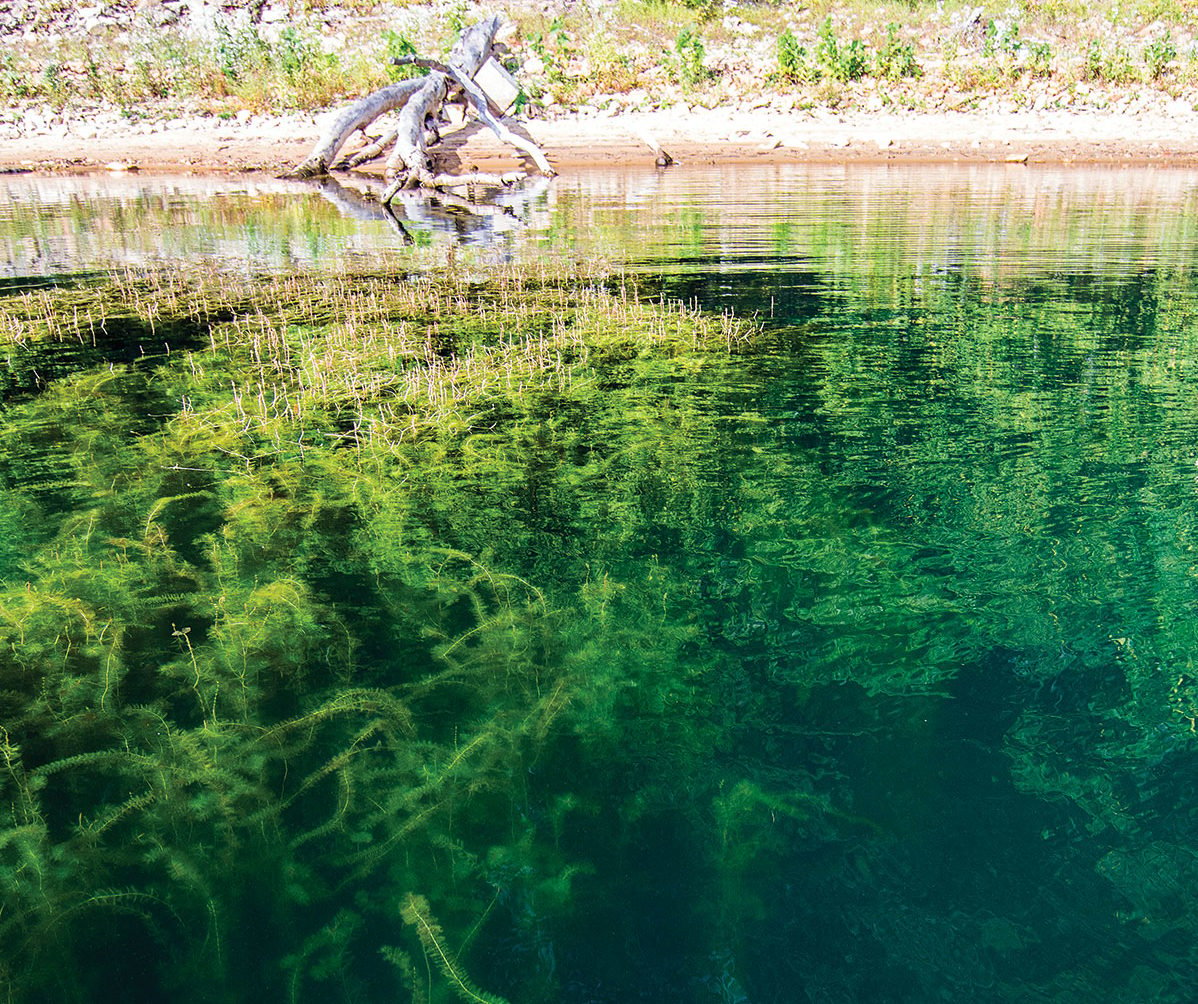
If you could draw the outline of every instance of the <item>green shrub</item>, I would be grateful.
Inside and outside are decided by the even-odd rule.
[[[1015,21],[998,21],[991,19],[986,23],[983,45],[983,55],[987,57],[1002,56],[1014,56],[1018,54],[1023,45],[1020,35],[1019,23]]]
[[[386,65],[389,78],[393,81],[397,81],[417,75],[424,72],[415,66],[396,66],[391,63],[392,59],[418,55],[417,48],[406,35],[397,32],[391,29],[386,29],[382,34],[383,47],[382,60]]]
[[[696,86],[711,77],[711,72],[704,66],[705,48],[699,35],[690,29],[685,27],[676,37],[674,45],[675,69],[678,81],[686,88]]]
[[[1083,72],[1083,78],[1090,81],[1097,81],[1115,84],[1128,84],[1136,81],[1139,76],[1134,66],[1129,51],[1122,45],[1117,43],[1109,55],[1098,40],[1093,39],[1087,44]]]
[[[542,62],[546,78],[553,83],[565,83],[569,76],[567,68],[569,61],[574,57],[574,51],[570,45],[569,38],[560,19],[554,19],[545,35],[534,33],[527,38],[529,46]]]
[[[787,29],[777,39],[777,53],[778,75],[782,80],[793,82],[812,82],[820,77],[820,68],[811,62],[809,53],[805,46],[801,45],[796,37]]]
[[[833,29],[831,17],[828,17],[819,28],[818,33],[820,40],[816,50],[816,59],[830,77],[841,82],[847,82],[863,78],[869,71],[869,58],[863,42],[859,39],[854,39],[846,44],[839,42]]]
[[[324,53],[316,42],[299,34],[294,27],[287,27],[280,34],[273,46],[268,47],[269,58],[288,79],[294,80],[319,66],[336,65],[336,55]]]
[[[1033,76],[1046,78],[1051,76],[1052,50],[1050,44],[1046,42],[1027,42],[1027,66]]]
[[[1143,58],[1149,79],[1158,80],[1164,75],[1169,65],[1177,56],[1177,50],[1171,39],[1171,33],[1167,32],[1162,36],[1153,40],[1145,47]]]
[[[887,26],[887,36],[882,48],[878,50],[875,61],[875,71],[877,76],[884,79],[895,80],[907,77],[917,78],[921,76],[923,71],[915,56],[913,43],[899,41],[898,35],[898,25],[890,22]]]

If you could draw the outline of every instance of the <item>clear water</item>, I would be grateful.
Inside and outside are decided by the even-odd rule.
[[[80,999],[198,999],[485,999],[485,992],[514,1001],[1191,1001],[1198,948],[1198,498],[1198,175],[1177,173],[989,169],[724,171],[594,175],[529,194],[519,208],[527,226],[502,232],[450,214],[426,221],[421,241],[436,247],[470,233],[482,259],[602,255],[632,272],[641,295],[759,319],[764,331],[751,349],[706,358],[704,366],[615,367],[584,409],[547,399],[486,439],[487,465],[464,454],[402,498],[403,521],[365,523],[375,544],[347,543],[364,517],[329,484],[296,500],[305,533],[288,538],[265,518],[257,586],[282,573],[339,607],[372,687],[396,683],[397,659],[423,659],[419,595],[439,595],[446,638],[480,630],[484,616],[440,580],[401,586],[403,558],[383,553],[380,528],[519,580],[545,603],[535,643],[515,621],[488,642],[488,657],[581,681],[555,734],[514,773],[479,764],[478,784],[490,806],[361,879],[320,859],[320,837],[237,908],[204,886],[224,925],[184,932],[132,898],[92,949],[53,931],[0,927],[15,954],[37,936],[91,973],[60,982]],[[12,289],[106,265],[206,257],[253,271],[408,255],[386,223],[346,217],[326,199],[283,185],[13,178],[0,191],[0,228]],[[0,559],[12,588],[85,595],[76,578],[29,565],[32,545],[62,549],[62,521],[110,511],[98,490],[70,488],[37,403],[47,384],[13,372],[2,463],[6,504]],[[407,893],[426,894],[470,988],[426,966],[398,907]],[[167,406],[132,369],[94,419],[148,440]],[[183,646],[173,606],[127,647],[184,666],[186,652],[220,643],[196,630]],[[427,734],[463,750],[478,709],[452,694],[422,705]],[[179,540],[234,539],[249,516],[203,503],[169,526]],[[30,879],[12,785],[2,864],[13,888]],[[21,606],[5,599],[6,691],[21,690]],[[407,990],[379,964],[379,949],[408,939],[416,974]],[[112,895],[139,892],[137,870],[113,870]],[[378,899],[393,904],[394,930],[372,927]],[[170,881],[198,884],[181,852]],[[62,370],[112,369],[113,360],[81,359]],[[40,863],[61,885],[76,864]],[[221,827],[176,839],[220,843]]]

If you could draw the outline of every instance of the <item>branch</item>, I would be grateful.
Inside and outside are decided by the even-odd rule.
[[[542,173],[550,177],[556,173],[541,148],[531,141],[525,139],[512,132],[501,119],[492,114],[488,107],[489,99],[476,82],[453,65],[416,57],[399,57],[392,60],[395,64],[416,65],[452,77],[466,94],[479,117],[502,141],[514,146],[528,154]]]
[[[308,157],[290,172],[292,176],[300,178],[313,177],[327,173],[328,167],[344,143],[355,130],[363,129],[381,115],[406,104],[410,98],[423,84],[423,80],[418,79],[399,82],[380,89],[346,107],[328,126]]]
[[[367,145],[352,155],[344,158],[335,168],[351,169],[377,157],[392,144],[396,141],[398,134],[396,130],[392,130],[380,137],[374,142]]]

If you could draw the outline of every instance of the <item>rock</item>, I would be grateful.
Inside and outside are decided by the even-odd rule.
[[[750,23],[735,15],[728,15],[722,19],[722,26],[731,33],[743,36],[753,35],[759,31],[758,27]]]
[[[168,4],[164,2],[147,4],[143,7],[141,12],[146,21],[152,26],[158,28],[168,27],[176,24],[182,19],[183,13],[182,9]]]

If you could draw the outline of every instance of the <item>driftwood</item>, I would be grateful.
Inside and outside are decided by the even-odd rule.
[[[398,192],[410,188],[503,187],[526,176],[522,173],[453,175],[436,171],[430,149],[441,139],[435,124],[446,100],[461,91],[476,114],[499,138],[528,156],[542,175],[554,175],[554,169],[539,146],[514,132],[503,120],[502,111],[492,106],[473,78],[492,55],[492,49],[501,20],[497,15],[464,29],[445,63],[419,58],[396,59],[394,63],[418,66],[429,71],[422,77],[389,85],[351,104],[333,118],[307,158],[293,169],[291,175],[304,178],[327,175],[344,143],[357,131],[363,131],[382,115],[398,111],[394,125],[379,139],[334,166],[350,168],[382,156],[389,147],[392,151],[386,163],[385,178],[390,182],[380,201],[388,205]]]
[[[551,175],[555,172],[544,154],[536,144],[513,133],[491,110],[487,96],[477,84],[459,68],[449,64],[443,64],[434,60],[406,57],[392,60],[397,65],[412,64],[452,77],[464,92],[479,118],[502,140],[528,153],[542,174]]]
[[[388,86],[376,91],[343,110],[329,125],[308,157],[291,171],[292,176],[302,178],[315,177],[327,173],[330,164],[342,146],[355,131],[365,128],[382,115],[404,105],[421,84],[419,80],[408,80]]]

